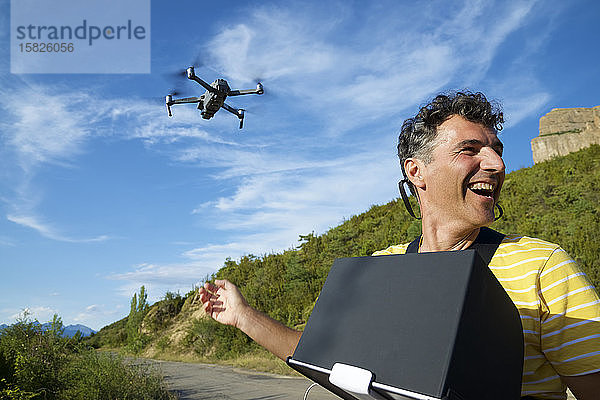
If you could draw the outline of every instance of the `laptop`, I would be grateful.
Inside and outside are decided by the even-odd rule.
[[[520,398],[524,346],[521,323],[517,309],[493,274],[475,250],[366,257],[343,258],[335,260],[294,354],[287,361],[288,365],[343,399],[460,400],[478,399],[507,400]]]

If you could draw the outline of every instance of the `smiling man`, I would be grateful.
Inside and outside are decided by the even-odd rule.
[[[453,251],[467,249],[485,238],[497,240],[498,246],[489,263],[490,268],[519,310],[525,341],[522,396],[533,399],[566,399],[567,384],[579,400],[600,399],[600,300],[594,288],[569,256],[557,245],[521,235],[503,235],[488,228],[495,219],[495,207],[502,213],[498,202],[505,175],[505,166],[502,158],[503,146],[497,135],[503,124],[503,114],[480,93],[459,92],[446,95],[438,95],[414,117],[405,121],[399,138],[398,151],[404,178],[400,187],[404,199],[403,185],[407,184],[419,203],[422,221],[422,235],[410,244],[394,245],[373,255],[402,254],[409,252]],[[293,353],[301,334],[249,307],[237,288],[228,281],[216,281],[215,285],[208,283],[198,292],[205,311],[218,321],[238,327],[256,341],[282,359]]]

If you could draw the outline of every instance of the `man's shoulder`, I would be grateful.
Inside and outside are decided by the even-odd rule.
[[[490,267],[497,276],[501,275],[506,279],[510,275],[512,280],[518,276],[529,276],[535,269],[540,273],[545,269],[549,269],[553,270],[554,266],[572,262],[572,258],[557,244],[541,239],[529,236],[509,234],[504,237],[490,262]]]
[[[559,245],[545,240],[525,235],[511,234],[506,234],[499,246],[498,251],[500,253],[522,252],[527,251],[545,252],[552,253],[558,249],[561,249]]]
[[[390,246],[385,249],[377,251],[372,254],[372,256],[391,255],[405,254],[409,243],[405,243],[405,244],[394,245]]]

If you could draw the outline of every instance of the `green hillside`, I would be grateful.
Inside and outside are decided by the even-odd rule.
[[[274,254],[245,256],[238,260],[227,259],[222,267],[212,278],[226,278],[238,285],[250,304],[288,325],[301,329],[306,321],[334,259],[338,257],[364,256],[390,245],[410,241],[420,233],[420,223],[409,216],[401,201],[397,199],[384,205],[373,206],[366,212],[352,217],[321,235],[301,235],[297,248]],[[575,258],[597,287],[600,283],[600,146],[596,145],[578,152],[515,171],[507,175],[500,201],[505,211],[503,218],[492,227],[506,233],[517,233],[537,237],[560,244]],[[201,313],[191,302],[192,292],[183,297],[177,316],[173,312],[166,321],[157,324],[147,320],[156,318],[158,306],[165,308],[167,298],[152,306],[144,323],[147,335],[148,356],[191,354],[206,362],[234,358],[246,353],[259,352],[258,348],[241,332],[200,317]],[[124,321],[107,326],[90,340],[97,346],[116,347],[124,345]]]

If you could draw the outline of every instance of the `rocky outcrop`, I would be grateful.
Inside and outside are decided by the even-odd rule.
[[[534,164],[558,156],[562,156],[589,146],[593,144],[600,144],[600,105],[592,108],[579,108],[553,109],[547,114],[540,118],[540,135],[531,141]]]

